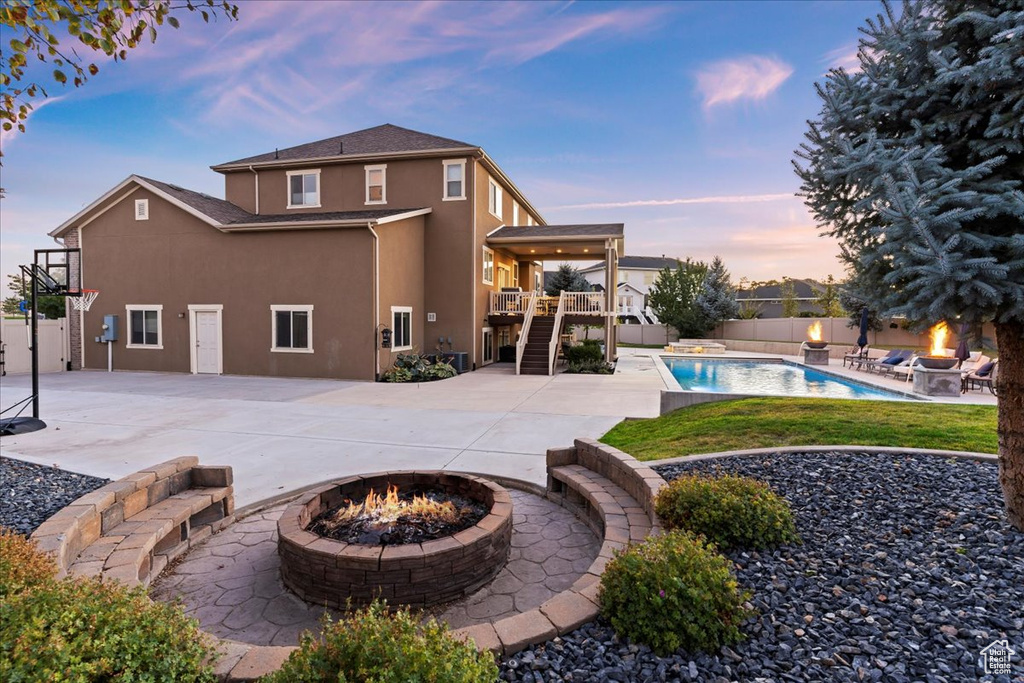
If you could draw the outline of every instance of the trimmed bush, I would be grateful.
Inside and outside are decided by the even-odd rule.
[[[492,683],[498,679],[498,669],[491,654],[478,652],[473,645],[456,640],[448,632],[447,626],[431,619],[421,626],[407,609],[390,611],[384,602],[375,602],[368,606],[350,613],[335,623],[326,617],[321,637],[304,634],[299,650],[293,652],[281,669],[261,679],[262,683],[312,683],[345,682],[404,683],[411,681],[438,683]]]
[[[690,651],[713,650],[741,639],[739,625],[753,613],[743,606],[750,594],[739,591],[729,560],[717,553],[704,539],[684,531],[672,531],[660,536],[654,536],[619,553],[607,565],[601,580],[599,599],[602,615],[609,620],[617,633],[635,642],[647,644],[660,656],[682,648]]]
[[[767,484],[749,478],[730,475],[712,477],[701,475],[682,475],[660,490],[655,501],[656,512],[667,528],[687,530],[704,536],[723,551],[739,548],[762,549],[799,541],[788,502],[773,492]]]
[[[53,561],[24,540],[18,541],[5,534],[0,539],[3,598],[0,602],[0,680],[10,683],[36,681],[64,681],[74,683],[148,681],[214,682],[213,670],[205,664],[209,651],[196,621],[185,616],[180,607],[152,602],[141,587],[131,590],[117,584],[102,584],[98,579],[53,579]]]
[[[569,365],[591,362],[598,363],[604,361],[604,355],[601,350],[599,343],[593,340],[587,340],[582,343],[577,345],[567,347],[564,353],[566,361]]]
[[[614,374],[614,366],[602,360],[588,360],[580,362],[569,363],[567,367],[566,372],[570,374]]]

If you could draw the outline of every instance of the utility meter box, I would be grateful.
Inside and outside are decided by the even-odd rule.
[[[103,342],[115,342],[118,338],[118,315],[104,315],[102,333],[100,339]]]

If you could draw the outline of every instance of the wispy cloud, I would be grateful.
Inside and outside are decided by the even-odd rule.
[[[741,204],[761,202],[769,202],[793,199],[794,195],[790,193],[778,193],[774,194],[704,196],[706,197],[639,200],[622,201],[610,202],[600,202],[549,207],[553,210],[568,209],[599,209],[622,208],[657,207],[698,204]]]
[[[32,105],[33,107],[29,114],[29,118],[45,107],[53,104],[65,98],[65,95],[57,96],[33,100]],[[21,133],[16,126],[9,130],[0,130],[0,148],[5,147],[15,140]]]
[[[793,67],[777,58],[753,55],[712,62],[702,67],[696,75],[697,90],[702,96],[705,109],[743,99],[758,100],[766,98],[783,84],[793,72]]]
[[[847,44],[826,53],[822,60],[826,65],[828,69],[837,68],[841,68],[850,73],[856,73],[861,71],[861,64],[858,56],[859,50],[858,44]]]

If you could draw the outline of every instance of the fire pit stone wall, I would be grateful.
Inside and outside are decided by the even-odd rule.
[[[406,471],[354,476],[323,486],[300,497],[287,508],[278,523],[282,581],[287,587],[307,602],[344,608],[349,599],[354,604],[365,604],[380,596],[392,604],[426,606],[447,602],[467,596],[492,579],[507,562],[512,533],[512,503],[508,492],[496,483],[476,476],[434,471]],[[346,499],[362,499],[371,488],[380,491],[386,490],[390,483],[402,490],[424,487],[435,487],[488,504],[490,512],[474,526],[448,537],[416,544],[377,546],[350,544],[322,537],[305,530],[312,520],[326,510],[336,507]]]

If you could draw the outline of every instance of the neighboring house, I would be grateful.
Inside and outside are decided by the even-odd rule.
[[[783,312],[781,283],[771,283],[737,291],[737,300],[742,308],[751,308],[759,312],[759,318],[778,318],[783,317]],[[809,279],[799,280],[791,280],[794,286],[795,298],[800,313],[815,313],[820,311],[817,301],[824,290],[824,286],[817,282]]]
[[[107,314],[119,315],[119,337],[111,350],[115,369],[374,380],[402,351],[434,352],[437,347],[465,354],[468,369],[493,362],[499,342],[513,340],[523,316],[495,315],[495,294],[505,288],[534,289],[542,276],[539,264],[544,258],[587,259],[604,256],[613,273],[622,244],[622,225],[547,226],[535,207],[479,146],[387,125],[215,165],[225,182],[225,200],[133,174],[49,234],[65,245],[82,249],[83,286],[102,292],[89,312],[70,314],[72,367],[103,368],[107,366],[107,345],[95,341]],[[606,337],[614,348],[614,325],[607,325]]]
[[[636,256],[619,256],[618,267],[618,277],[617,310],[623,322],[658,323],[657,318],[649,308],[647,298],[651,287],[657,279],[659,272],[665,268],[676,268],[680,264],[678,259],[666,257]],[[607,270],[602,262],[580,270],[593,286],[603,288],[603,283]]]

